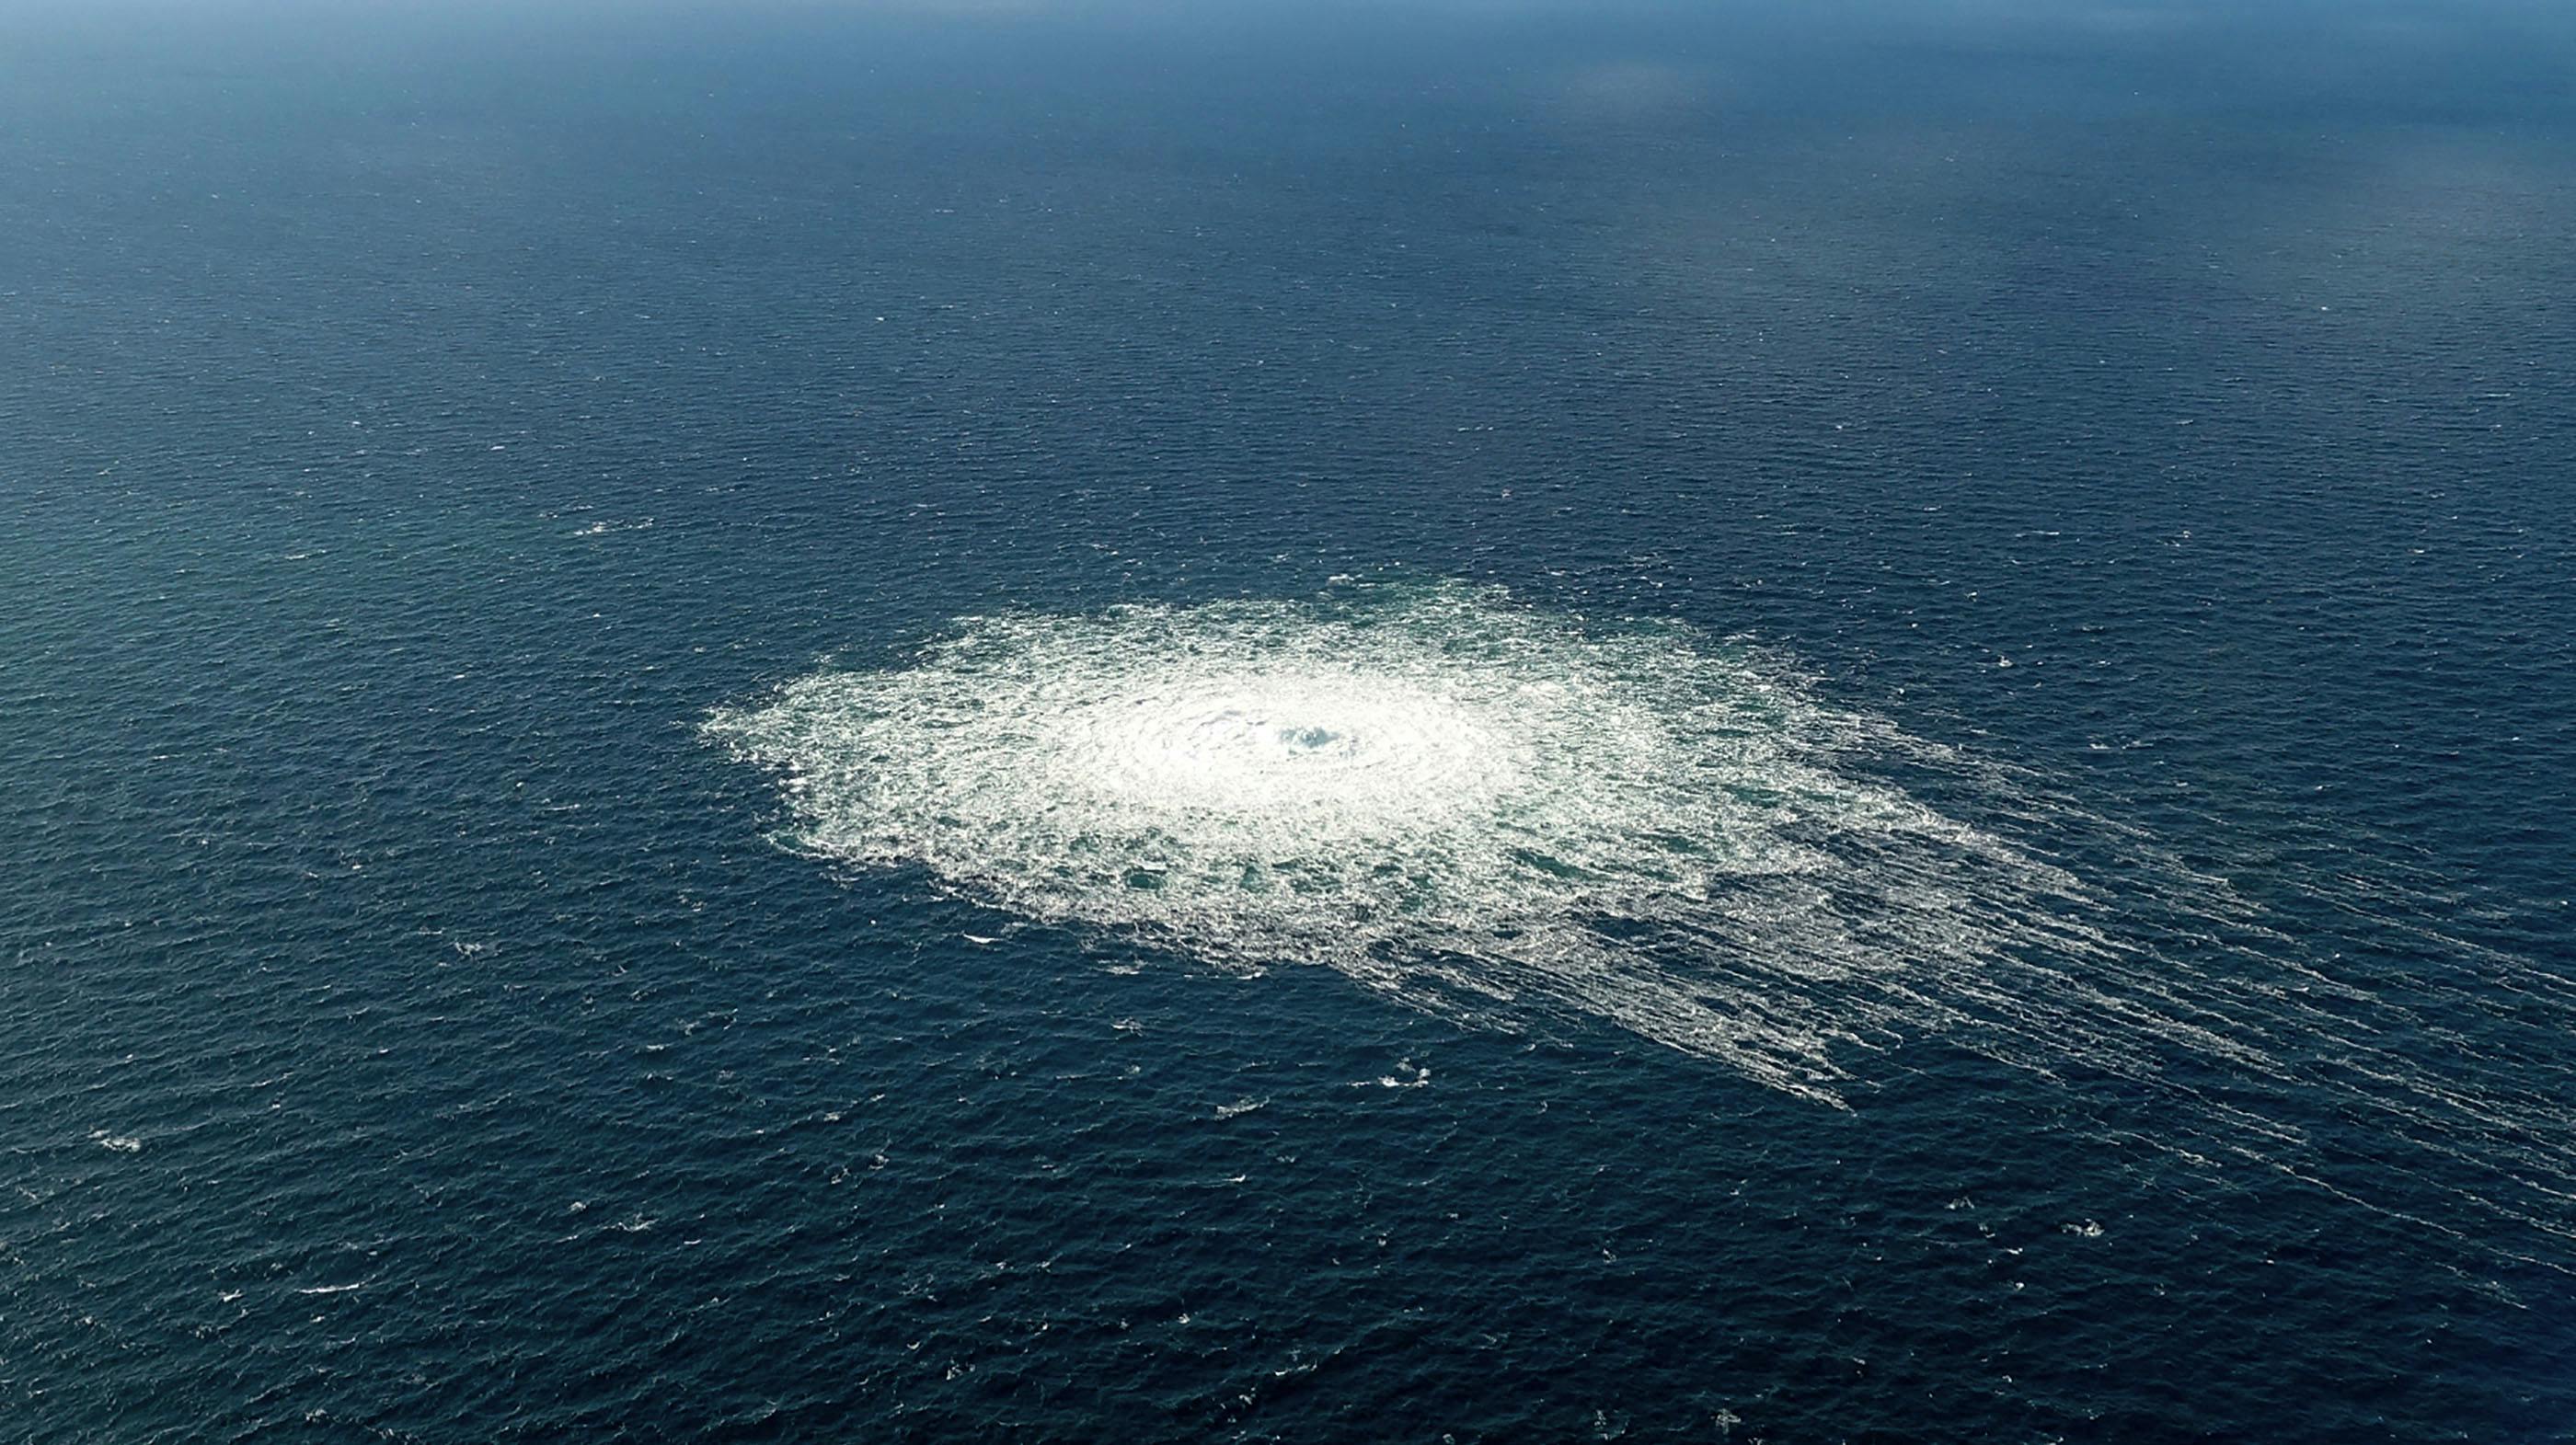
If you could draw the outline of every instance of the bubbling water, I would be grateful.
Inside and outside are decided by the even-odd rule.
[[[1893,1010],[1921,984],[2037,944],[2082,941],[2047,902],[2083,895],[2063,870],[1837,764],[1885,728],[1826,707],[1752,651],[1667,626],[1591,631],[1484,590],[1448,586],[1316,603],[1228,602],[1190,608],[1128,607],[1093,616],[976,618],[898,671],[821,674],[790,685],[763,706],[718,714],[711,731],[791,778],[798,847],[855,864],[919,863],[953,891],[1043,921],[1125,931],[1226,964],[1320,963],[1419,1008],[1510,1027],[1583,1014],[1733,1065],[1769,1085],[1839,1103],[1837,1053],[1893,1026]]]
[[[1520,606],[1497,590],[1453,586],[1360,589],[1316,602],[1252,601],[969,619],[898,670],[818,673],[709,720],[709,735],[782,775],[795,815],[790,845],[851,866],[917,865],[948,892],[1040,921],[1253,970],[1286,963],[1325,966],[1402,1003],[1473,1024],[1518,1029],[1606,1023],[1805,1098],[1845,1105],[1867,1060],[1927,1036],[2051,1079],[2106,1078],[2110,1096],[2161,1100],[2153,1136],[2106,1129],[2198,1166],[2260,1163],[2349,1197],[2297,1119],[2371,1118],[2418,1163],[2371,1161],[2550,1236],[2552,1267],[2575,1236],[2576,1124],[2547,1079],[2576,980],[2442,938],[2533,1002],[2536,1038],[2437,1060],[2405,1046],[2439,1027],[2423,1009],[2477,1004],[2410,980],[2413,1003],[2308,965],[2220,883],[2174,861],[2143,835],[2057,799],[2015,773],[1822,701],[1813,686],[1759,650],[1668,625],[1593,626]],[[2030,834],[2078,833],[2121,862],[2128,886],[2114,899],[2022,843],[1934,808],[1890,780],[1898,769]],[[2354,914],[2391,909],[2387,897],[2328,898]]]

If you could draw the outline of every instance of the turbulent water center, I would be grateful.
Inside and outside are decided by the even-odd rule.
[[[1667,624],[1589,625],[1482,588],[1353,588],[1323,599],[1124,607],[1089,616],[992,616],[963,621],[896,670],[824,671],[711,721],[711,732],[786,777],[796,847],[855,864],[919,864],[953,892],[1042,921],[1110,929],[1231,965],[1321,963],[1415,1006],[1508,1027],[1582,1014],[1733,1065],[1774,1087],[1835,1099],[1844,1045],[1964,1009],[1982,988],[1965,975],[2037,942],[2082,942],[2050,917],[2083,892],[2073,877],[2010,842],[1934,811],[1855,764],[1869,756],[1939,752],[1880,721],[1828,706],[1760,649]]]
[[[2111,1098],[2156,1100],[2145,1140],[2197,1167],[2233,1159],[2322,1181],[2330,1149],[2291,1117],[2327,1107],[2376,1121],[2374,1138],[2489,1172],[2473,1202],[2549,1234],[2576,1237],[2553,1181],[2576,1175],[2576,1141],[2562,1109],[2503,1084],[2478,1060],[2438,1068],[2392,1045],[2424,1027],[2416,1005],[2300,962],[2227,885],[2007,768],[1833,701],[1775,650],[1666,621],[1590,620],[1527,605],[1499,589],[1444,585],[1349,585],[1319,597],[964,618],[894,668],[821,670],[708,720],[708,734],[781,778],[792,818],[780,836],[792,848],[858,868],[920,868],[942,891],[1034,921],[1238,969],[1322,965],[1399,1002],[1472,1025],[1526,1031],[1606,1027],[1730,1066],[1760,1084],[1840,1107],[1875,1081],[1866,1063],[1931,1040],[2050,1079],[2112,1080]],[[2084,837],[2122,872],[2116,894],[2045,852],[2055,831]],[[2194,939],[2199,960],[2142,945],[2141,932]],[[1936,809],[1898,777],[1970,806]]]

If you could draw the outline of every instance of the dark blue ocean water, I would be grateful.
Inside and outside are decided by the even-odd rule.
[[[1739,9],[1053,10],[930,4],[354,15],[322,6],[0,11],[0,1440],[2539,1440],[2576,1439],[2576,879],[2576,25],[2537,4]],[[2023,776],[2064,806],[2031,813],[1948,776],[1897,781],[2130,901],[2125,941],[2187,976],[2259,955],[2309,970],[2368,1058],[2263,1014],[2291,1083],[2172,1066],[2247,1120],[2247,1152],[2194,1162],[2174,1097],[2075,1069],[2044,1079],[1937,1036],[1876,1041],[1847,1112],[1788,1096],[1600,1021],[1515,1033],[1411,1012],[1324,968],[1220,969],[1149,941],[1025,927],[913,870],[837,868],[778,846],[779,793],[700,729],[822,662],[896,666],[955,616],[1319,595],[1340,575],[1500,585],[1520,606],[1746,638],[1806,668],[1819,695]],[[2459,1085],[2442,1111],[2363,1108],[2382,1056]],[[2223,879],[2243,908],[2223,924],[2156,896],[2174,866]]]

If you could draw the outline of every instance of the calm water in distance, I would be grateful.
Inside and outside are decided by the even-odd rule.
[[[1018,1440],[2541,1441],[2576,1438],[2576,726],[2576,24],[2548,5],[953,7],[925,4],[423,11],[231,5],[0,12],[0,1441]],[[1031,922],[924,866],[852,867],[779,845],[789,806],[704,725],[820,668],[906,668],[959,617],[1315,600],[1361,580],[1393,590],[1483,587],[1577,631],[1667,627],[1795,669],[1805,695],[1970,762],[1858,747],[1840,765],[2086,880],[2134,978],[2174,980],[2166,1017],[2258,1035],[2266,1067],[2236,1070],[2141,1027],[2151,1084],[2075,1048],[2047,1075],[1932,1027],[1847,1048],[1848,1110],[1797,1097],[1576,1008],[1509,1028],[1420,1010],[1293,956],[1250,970],[1135,931]]]

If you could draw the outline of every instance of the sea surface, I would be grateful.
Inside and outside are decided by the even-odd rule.
[[[0,5],[0,1441],[207,1441],[2560,1441],[2576,1434],[2576,24],[2543,4],[881,5]]]

